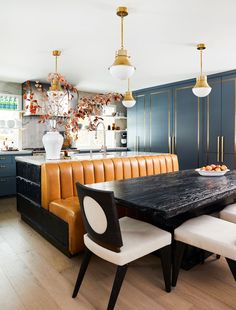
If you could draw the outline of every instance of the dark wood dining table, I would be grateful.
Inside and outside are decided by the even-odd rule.
[[[229,171],[224,176],[218,177],[206,177],[200,176],[195,170],[185,170],[183,171],[175,172],[123,180],[100,183],[92,184],[87,186],[97,189],[113,191],[115,199],[118,205],[128,208],[137,210],[150,218],[153,223],[167,230],[171,231],[188,219],[194,217],[204,214],[209,214],[222,209],[227,204],[233,201],[236,196],[236,170]]]
[[[173,232],[175,228],[188,219],[205,214],[211,214],[221,210],[226,205],[233,202],[236,198],[236,170],[229,171],[224,176],[218,177],[205,177],[201,176],[194,170],[186,170],[177,172],[129,179],[86,185],[95,189],[106,190],[113,191],[116,202],[118,206],[125,207],[136,211],[141,218],[163,229]]]

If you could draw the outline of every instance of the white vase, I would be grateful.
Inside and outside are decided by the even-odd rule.
[[[52,160],[55,159],[60,159],[60,154],[63,143],[63,136],[57,131],[51,131],[53,132],[48,132],[44,135],[42,139],[43,143],[46,153],[46,159]]]

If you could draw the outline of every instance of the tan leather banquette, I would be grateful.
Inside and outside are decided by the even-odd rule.
[[[41,199],[42,207],[68,223],[69,231],[69,251],[72,255],[82,250],[84,246],[83,241],[83,237],[84,231],[76,189],[76,182],[86,184],[140,177],[145,176],[176,171],[179,169],[177,156],[166,154],[164,155],[142,156],[117,158],[97,160],[91,160],[75,161],[52,163],[46,163],[41,166]]]

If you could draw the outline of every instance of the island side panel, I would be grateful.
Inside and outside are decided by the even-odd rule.
[[[61,251],[68,256],[71,256],[68,250],[69,245],[68,234],[68,224],[45,209],[41,205],[41,166],[21,161],[16,161],[16,170],[17,178],[16,176],[17,186],[17,209],[21,216],[22,220],[28,224],[38,232]]]

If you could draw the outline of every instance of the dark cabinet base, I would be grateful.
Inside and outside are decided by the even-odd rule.
[[[34,229],[57,248],[64,253],[67,257],[72,257],[68,250],[68,224],[62,220],[46,210],[20,194],[17,194],[17,209],[21,214],[21,218]]]

